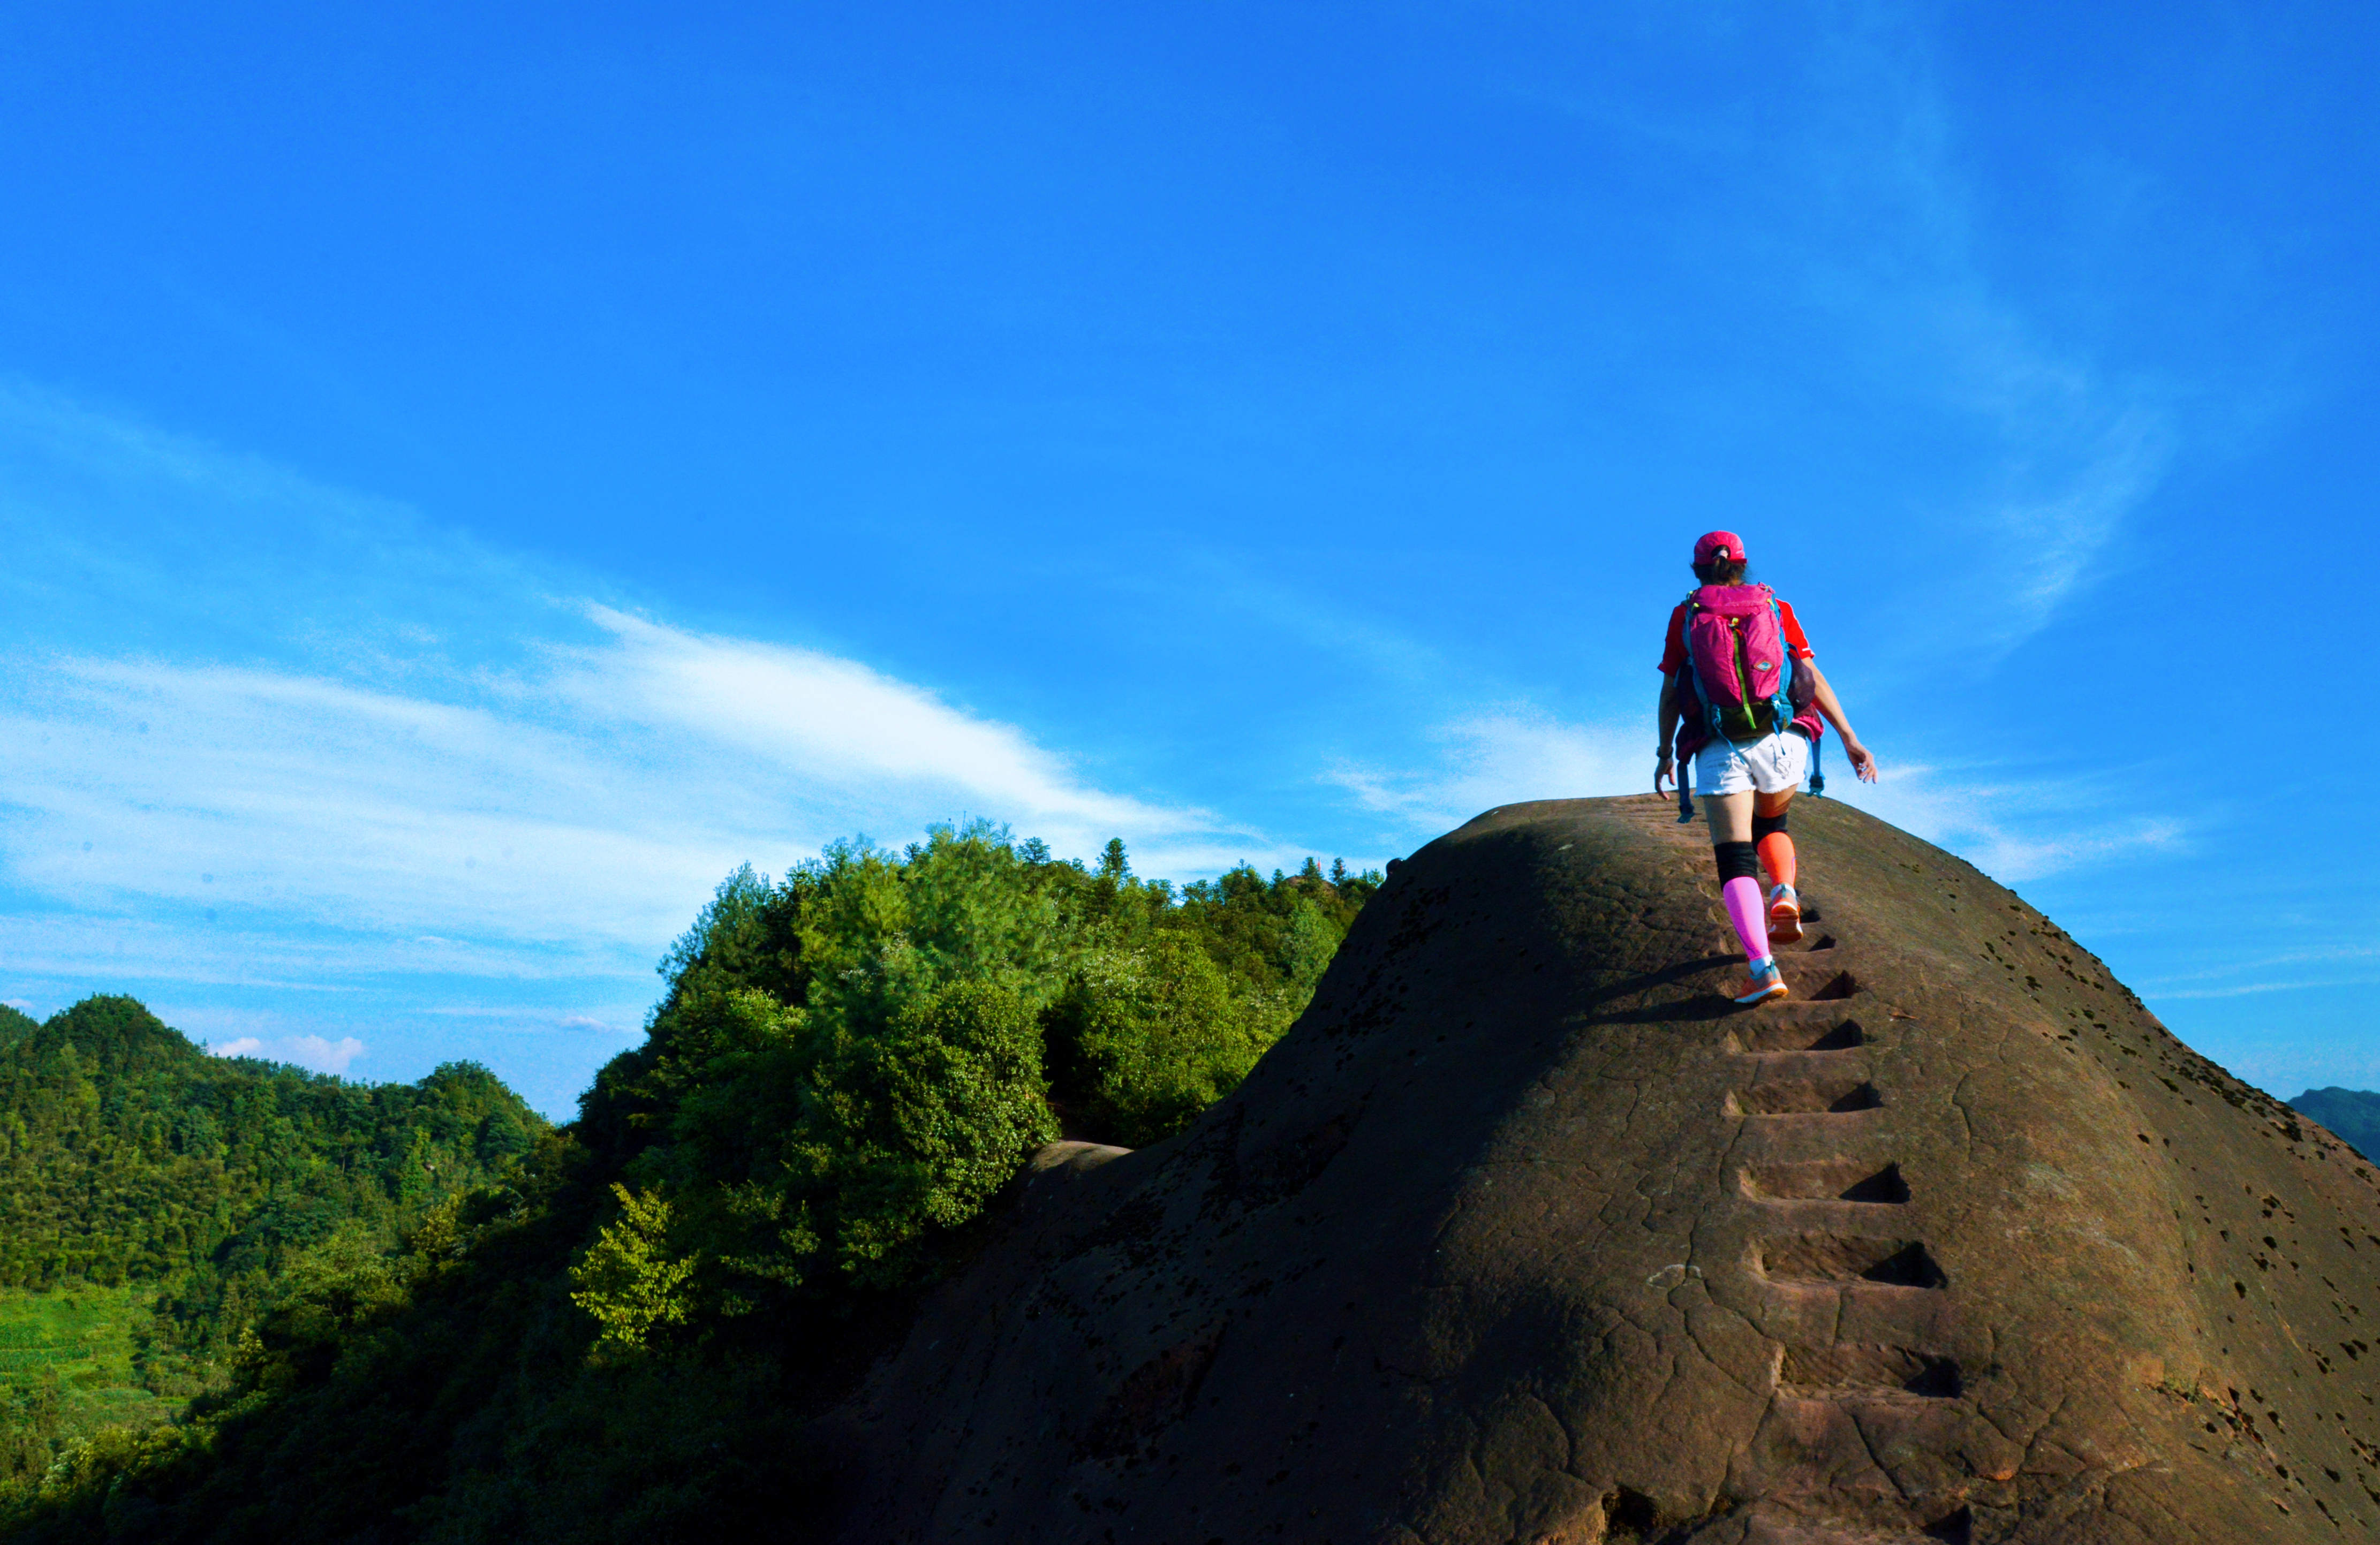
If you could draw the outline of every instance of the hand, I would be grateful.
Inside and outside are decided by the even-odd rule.
[[[1658,797],[1665,793],[1662,786],[1665,780],[1674,780],[1675,775],[1673,758],[1670,754],[1664,753],[1659,754],[1654,783],[1654,791]]]
[[[1846,735],[1844,749],[1860,781],[1872,783],[1876,781],[1878,776],[1875,757],[1864,743]]]

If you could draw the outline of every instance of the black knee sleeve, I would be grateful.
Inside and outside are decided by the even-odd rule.
[[[1788,813],[1781,812],[1773,816],[1755,815],[1752,823],[1753,841],[1756,843],[1770,835],[1782,833],[1787,830]]]
[[[1759,872],[1755,843],[1748,841],[1725,841],[1714,844],[1715,860],[1722,885],[1734,878],[1756,878]]]

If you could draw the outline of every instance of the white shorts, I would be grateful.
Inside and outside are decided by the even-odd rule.
[[[1694,793],[1706,797],[1750,791],[1771,793],[1797,789],[1807,766],[1809,742],[1799,732],[1786,730],[1741,745],[1718,738],[1699,748],[1694,756]]]

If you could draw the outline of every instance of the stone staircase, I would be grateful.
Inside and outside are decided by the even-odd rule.
[[[1924,1446],[1961,1400],[1966,1378],[1944,1332],[1957,1310],[1956,1282],[1913,1220],[1912,1189],[1894,1145],[1901,1119],[1893,1091],[1873,1077],[1868,1054],[1884,1038],[1923,1033],[1855,969],[1856,946],[1827,924],[1824,875],[1803,888],[1803,939],[1773,948],[1792,995],[1717,1021],[1738,1074],[1716,1117],[1741,1124],[1732,1203],[1749,1213],[1751,1246],[1740,1266],[1770,1310],[1766,1324],[1778,1336],[1770,1411],[1757,1454],[1735,1480],[1752,1505],[1691,1538],[1751,1545],[1913,1545],[1975,1539],[1975,1515],[1952,1485],[1937,1494],[1911,1491],[1890,1462],[1895,1453]],[[1676,822],[1673,802],[1648,800],[1627,814],[1709,864],[1706,826]],[[1734,939],[1714,896],[1714,916]]]

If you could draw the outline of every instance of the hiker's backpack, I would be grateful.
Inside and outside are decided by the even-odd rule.
[[[1702,586],[1690,598],[1684,642],[1705,727],[1712,736],[1738,743],[1756,741],[1787,727],[1810,701],[1814,688],[1805,672],[1796,672],[1786,643],[1779,603],[1767,585]]]

